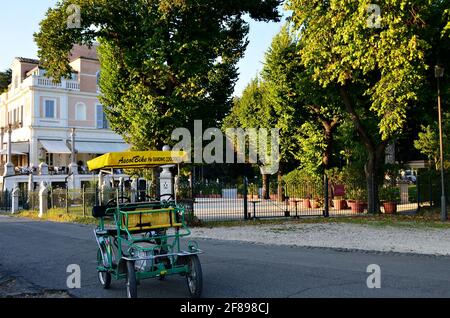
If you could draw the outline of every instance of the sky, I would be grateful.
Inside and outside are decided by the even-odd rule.
[[[43,19],[48,8],[54,6],[58,0],[18,0],[12,1],[6,0],[2,0],[2,10],[0,14],[0,71],[9,68],[14,58],[18,57],[37,58],[37,48],[33,38],[33,33],[39,30],[39,22]],[[265,53],[271,43],[273,36],[277,34],[281,28],[282,22],[276,23],[274,22],[270,23],[250,21],[249,44],[245,56],[238,64],[240,76],[235,89],[235,95],[240,95],[250,80],[256,76],[262,68]]]

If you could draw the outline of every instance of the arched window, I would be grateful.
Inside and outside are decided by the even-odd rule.
[[[75,109],[75,119],[79,121],[85,121],[86,119],[86,106],[84,103],[80,102],[76,104]]]

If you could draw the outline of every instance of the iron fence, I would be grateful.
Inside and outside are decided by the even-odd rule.
[[[176,187],[178,203],[185,207],[188,220],[196,218],[205,221],[243,220],[269,218],[296,218],[316,216],[346,216],[367,213],[367,200],[364,196],[365,189],[363,185],[344,184],[325,178],[316,182],[299,180],[288,183],[271,180],[265,188],[260,181],[249,182],[244,178],[239,182],[231,183],[209,182],[202,182],[191,184],[185,180],[179,180]],[[62,213],[76,214],[82,216],[91,216],[92,206],[111,203],[117,199],[121,202],[158,200],[153,188],[134,190],[124,187],[116,187],[101,191],[96,188],[84,188],[75,190],[63,189],[50,189],[48,195],[48,207]],[[425,189],[430,186],[419,178],[417,184],[404,184],[400,183],[394,185],[396,197],[394,201],[397,212],[405,213],[414,212],[428,200]],[[21,191],[19,199],[19,208],[39,212],[39,191]],[[0,193],[0,208],[4,211],[11,211],[11,193],[6,191]],[[386,214],[390,208],[382,204],[381,211]],[[381,188],[388,187],[384,184]]]

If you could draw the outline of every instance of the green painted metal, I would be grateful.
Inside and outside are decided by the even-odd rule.
[[[188,266],[179,261],[180,257],[188,256],[199,253],[198,244],[193,241],[188,241],[188,251],[181,251],[180,238],[190,235],[191,233],[185,222],[184,209],[172,203],[138,203],[132,204],[128,203],[106,209],[106,217],[100,217],[96,233],[97,242],[103,247],[104,251],[99,250],[97,271],[108,271],[115,280],[126,279],[126,273],[121,272],[120,259],[123,263],[129,259],[136,259],[135,254],[145,255],[149,258],[145,270],[136,271],[136,279],[156,278],[162,275],[187,274],[189,270]],[[146,229],[144,225],[141,231],[133,231],[128,227],[130,216],[137,215],[141,218],[146,215],[169,213],[170,227]],[[114,217],[114,228],[107,229],[105,219],[109,215]],[[107,261],[103,262],[103,255],[107,254]],[[145,247],[140,243],[148,243],[150,247]],[[157,259],[165,260],[165,263],[156,261]]]

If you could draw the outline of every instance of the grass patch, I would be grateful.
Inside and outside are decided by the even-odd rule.
[[[94,224],[96,224],[97,220],[90,216],[83,216],[82,207],[79,212],[78,209],[71,209],[68,214],[65,209],[57,208],[53,208],[48,210],[49,211],[40,218],[38,216],[38,211],[25,210],[11,216],[17,217],[30,218],[28,219],[47,221],[66,223]]]
[[[402,214],[390,215],[383,214],[377,215],[361,215],[345,217],[332,217],[328,218],[318,217],[307,217],[299,219],[269,219],[251,220],[245,221],[241,220],[235,221],[214,221],[204,222],[200,227],[212,228],[215,227],[234,227],[247,226],[270,225],[282,225],[305,224],[317,224],[340,223],[364,225],[378,227],[384,227],[389,226],[403,228],[427,228],[450,229],[450,220],[446,222],[440,221],[440,208],[422,208],[416,215],[400,215]]]

